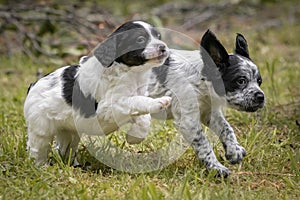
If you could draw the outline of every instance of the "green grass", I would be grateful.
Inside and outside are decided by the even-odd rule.
[[[224,152],[219,142],[214,142],[214,148],[220,160],[232,171],[232,175],[226,179],[216,178],[211,174],[207,174],[203,166],[201,166],[190,148],[176,161],[170,165],[157,171],[140,174],[132,174],[114,170],[100,163],[81,147],[79,158],[83,164],[92,163],[84,168],[74,168],[65,164],[56,156],[52,154],[53,166],[36,167],[28,157],[26,149],[26,127],[23,116],[23,104],[26,94],[28,84],[35,80],[35,73],[40,66],[23,57],[5,58],[0,58],[0,96],[0,199],[143,199],[300,199],[300,127],[296,125],[296,120],[300,121],[300,89],[299,80],[300,76],[299,43],[300,36],[296,34],[286,38],[286,34],[300,28],[286,25],[285,29],[268,29],[262,37],[273,39],[263,42],[254,42],[260,37],[259,33],[250,32],[247,39],[252,50],[251,55],[260,68],[264,80],[262,87],[267,97],[267,104],[265,108],[256,113],[251,114],[228,110],[226,114],[228,120],[234,128],[239,141],[249,153],[241,165],[231,166],[224,159]],[[124,135],[113,134],[109,139],[126,150],[135,152],[139,151],[148,152],[162,147],[168,143],[167,139],[177,134],[170,121],[152,129],[157,132],[140,145],[132,146],[124,143]],[[56,66],[47,66],[43,71],[47,72],[53,70]],[[298,53],[292,53],[298,49]],[[209,138],[215,141],[215,137]]]

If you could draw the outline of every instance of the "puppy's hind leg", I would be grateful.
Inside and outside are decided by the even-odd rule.
[[[28,135],[27,148],[29,151],[29,153],[30,157],[34,158],[36,164],[41,165],[45,164],[47,160],[48,154],[50,150],[51,145],[53,138],[51,135],[39,132],[39,133],[29,130],[28,131]]]
[[[56,148],[61,156],[64,162],[67,162],[69,158],[73,164],[74,165],[78,165],[78,163],[75,157],[76,155],[76,153],[80,139],[79,135],[75,132],[67,131],[60,131],[56,136],[55,140],[56,144]]]
[[[133,123],[129,131],[127,132],[126,137],[126,141],[130,144],[137,144],[141,142],[147,137],[151,122],[151,118],[150,114],[145,114],[147,115],[144,115],[132,117],[133,119]]]

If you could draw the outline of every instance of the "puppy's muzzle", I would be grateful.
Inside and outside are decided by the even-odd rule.
[[[246,112],[254,112],[261,108],[263,108],[265,103],[265,98],[264,93],[263,93],[259,91],[258,93],[257,91],[254,95],[254,96],[251,106],[250,106],[245,109]]]
[[[144,56],[146,60],[158,59],[160,60],[168,57],[169,55],[169,51],[168,47],[164,44],[158,44],[153,47],[148,49],[144,52]]]

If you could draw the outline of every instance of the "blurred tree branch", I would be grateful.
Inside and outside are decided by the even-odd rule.
[[[82,53],[87,53],[91,50],[108,35],[115,26],[116,22],[112,18],[110,13],[93,3],[71,3],[67,5],[61,5],[57,3],[42,5],[27,4],[5,5],[0,5],[0,53],[5,55],[11,56],[16,53],[24,53],[30,57],[35,58],[39,56],[45,56],[53,58],[60,57],[65,57]],[[82,52],[83,48],[87,52]]]

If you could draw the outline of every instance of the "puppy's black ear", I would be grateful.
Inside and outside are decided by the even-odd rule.
[[[202,68],[202,73],[207,81],[211,81],[213,85],[214,89],[217,94],[221,96],[225,95],[225,90],[224,83],[222,78],[222,74],[224,73],[226,69],[229,64],[229,56],[227,52],[223,46],[219,41],[214,34],[214,33],[209,30],[207,30],[207,31],[203,36],[201,41],[201,45],[202,47],[200,50],[201,56],[204,63],[203,70]]]
[[[111,36],[108,38],[99,45],[96,48],[93,53],[94,55],[102,65],[102,66],[106,68],[110,67],[116,58],[116,40],[115,36]]]
[[[250,59],[248,48],[248,45],[246,40],[242,34],[238,33],[237,32],[236,41],[235,53]]]
[[[201,45],[206,51],[212,59],[217,66],[221,73],[222,72],[223,72],[228,65],[229,63],[229,56],[227,52],[223,46],[212,31],[208,30],[207,30],[205,34],[203,36],[201,41]]]

